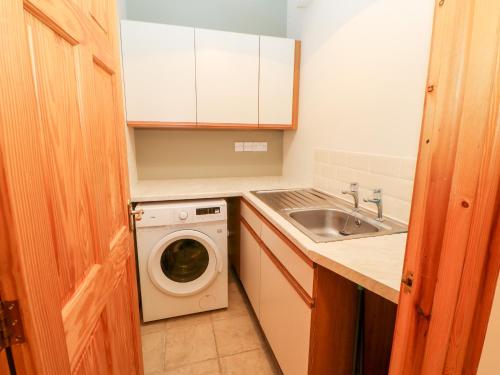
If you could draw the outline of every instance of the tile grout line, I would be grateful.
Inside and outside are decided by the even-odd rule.
[[[199,360],[192,362],[191,362],[177,366],[170,368],[166,368],[162,371],[171,371],[180,369],[206,362],[217,359],[219,358],[206,358],[208,359]],[[149,374],[144,374],[147,375]]]
[[[219,348],[218,350],[217,340],[214,327],[214,323],[212,319],[212,314],[210,317],[210,322],[212,330],[213,338],[214,336],[215,348],[217,357],[217,361],[219,370],[219,374],[223,375],[222,374],[222,371],[221,358],[219,354]]]
[[[166,349],[167,344],[166,331],[164,330],[162,330],[162,342],[163,340],[162,347],[162,371],[165,371],[166,369]]]
[[[260,351],[264,352],[266,349],[259,346],[260,347],[249,349],[248,349],[235,353],[225,355],[221,355],[220,358],[226,358],[243,354],[255,351]]]

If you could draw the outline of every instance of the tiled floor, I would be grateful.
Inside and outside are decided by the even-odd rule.
[[[229,308],[222,310],[197,314],[150,323],[142,326],[142,339],[145,375],[151,375],[227,375],[265,375],[282,374],[263,335],[239,282],[231,274],[229,285]]]

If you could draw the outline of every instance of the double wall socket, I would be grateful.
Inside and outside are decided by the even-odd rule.
[[[235,142],[234,145],[234,151],[237,152],[267,152],[267,142]]]

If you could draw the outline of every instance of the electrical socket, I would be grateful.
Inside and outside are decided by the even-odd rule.
[[[254,150],[254,143],[252,142],[244,142],[244,151],[247,152],[253,152]]]
[[[256,142],[254,145],[254,151],[263,152],[267,152],[268,148],[268,146],[267,142]]]
[[[244,148],[244,142],[234,142],[234,151],[237,152],[241,152],[245,151]]]
[[[267,142],[234,142],[234,148],[235,152],[267,152],[268,148],[268,146]]]

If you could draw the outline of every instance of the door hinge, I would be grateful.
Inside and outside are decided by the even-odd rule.
[[[0,301],[0,352],[4,349],[11,346],[24,343],[25,339],[23,327],[19,309],[18,301]]]
[[[142,215],[144,214],[144,210],[140,209],[141,210],[134,210],[132,204],[129,200],[127,206],[128,210],[129,230],[133,232],[134,226],[134,222],[142,220]]]
[[[414,282],[414,276],[412,272],[407,272],[401,281],[404,286],[404,291],[408,293],[411,292],[412,287]]]

